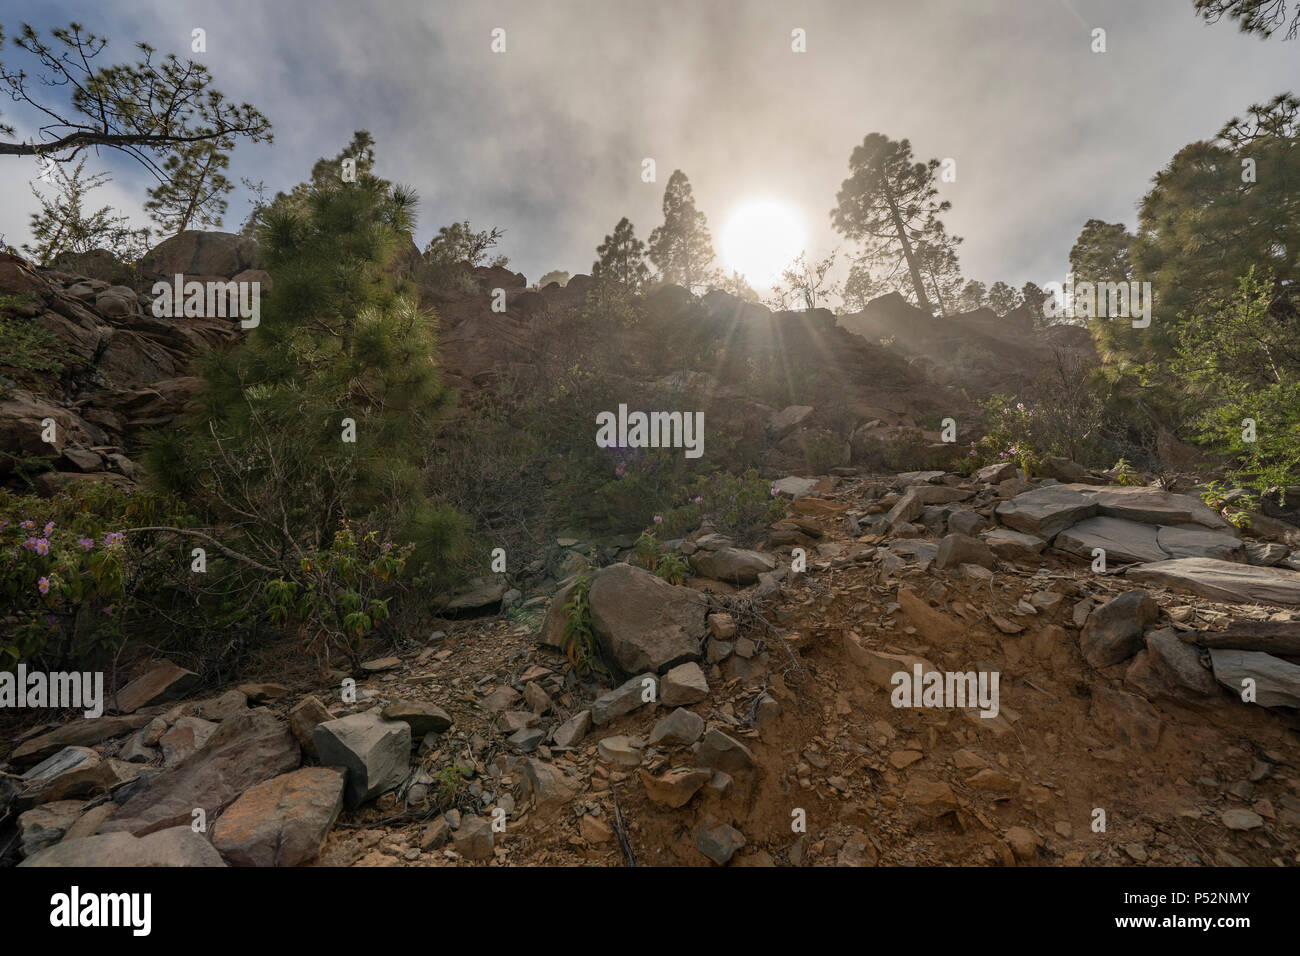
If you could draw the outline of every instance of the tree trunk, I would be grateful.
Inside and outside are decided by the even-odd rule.
[[[885,198],[888,204],[909,270],[917,297],[919,307],[924,311],[933,315],[933,309],[924,290],[923,280],[910,242],[907,237],[905,228],[893,197],[886,192]]]

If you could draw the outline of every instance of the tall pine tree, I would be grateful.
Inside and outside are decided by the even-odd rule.
[[[693,291],[705,288],[715,276],[712,265],[715,257],[705,215],[697,210],[691,186],[685,174],[680,170],[674,170],[666,187],[662,204],[664,223],[652,231],[649,240],[649,257],[665,282],[675,283]]]

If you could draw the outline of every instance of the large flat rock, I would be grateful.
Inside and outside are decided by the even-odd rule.
[[[222,867],[226,865],[217,851],[206,839],[186,825],[166,829],[141,837],[122,832],[112,832],[61,842],[35,854],[21,863],[21,867]]]
[[[1044,486],[1028,491],[998,505],[995,513],[1003,524],[1015,530],[1050,538],[1074,524],[1098,516],[1152,525],[1196,525],[1236,537],[1235,529],[1220,515],[1196,497],[1172,493],[1156,488],[1115,486],[1099,487],[1076,483]]]
[[[1039,488],[1021,494],[996,506],[996,515],[1003,524],[1017,531],[1049,539],[1074,524],[1097,514],[1097,503],[1086,495],[1075,486],[1058,484]]]
[[[1083,520],[1057,534],[1053,544],[1056,549],[1091,559],[1093,549],[1100,548],[1105,550],[1107,561],[1112,563],[1155,562],[1166,560],[1172,556],[1161,549],[1158,542],[1158,527],[1117,518],[1097,516]]]
[[[1211,649],[1210,653],[1215,679],[1238,695],[1242,695],[1244,679],[1254,680],[1255,703],[1267,707],[1279,707],[1300,708],[1300,667],[1264,652],[1227,649]]]
[[[1153,584],[1190,592],[1208,598],[1244,603],[1300,605],[1300,573],[1279,568],[1265,568],[1208,558],[1181,558],[1145,564],[1129,569],[1125,576],[1140,583]]]
[[[1153,525],[1125,519],[1100,515],[1079,522],[1059,533],[1053,543],[1057,549],[1090,558],[1094,548],[1103,548],[1109,562],[1157,562],[1177,558],[1204,557],[1232,561],[1244,558],[1244,545],[1234,535],[1219,531],[1212,531],[1198,524],[1168,525]]]
[[[202,807],[210,820],[250,787],[296,768],[301,760],[300,748],[287,726],[265,708],[257,708],[224,721],[205,746],[175,767],[154,778],[146,789],[126,802],[120,811],[101,828],[102,832],[124,831],[139,836],[191,823],[193,811]]]
[[[1099,488],[1083,485],[1067,485],[1093,500],[1100,515],[1151,524],[1174,525],[1191,523],[1218,530],[1233,531],[1232,526],[1220,515],[1195,496],[1171,493],[1158,488],[1114,486]]]

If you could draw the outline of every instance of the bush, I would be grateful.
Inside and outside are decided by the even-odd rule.
[[[49,500],[0,490],[0,593],[3,597],[5,618],[0,636],[0,667],[20,661],[38,662],[59,668],[103,661],[131,635],[148,639],[149,602],[177,556],[156,549],[157,536],[143,536],[128,543],[124,528],[153,525],[174,510],[173,504],[161,496],[144,493],[131,494],[108,482],[74,484]]]
[[[1185,401],[1195,410],[1192,426],[1198,440],[1236,461],[1228,476],[1238,483],[1251,483],[1262,487],[1300,484],[1300,311],[1288,290],[1279,293],[1272,278],[1266,274],[1256,275],[1253,269],[1241,279],[1236,294],[1216,301],[1183,323],[1173,367],[1186,387]],[[1247,419],[1256,423],[1252,434],[1247,428]]]

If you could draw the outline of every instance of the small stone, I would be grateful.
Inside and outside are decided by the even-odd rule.
[[[493,858],[494,838],[490,822],[486,818],[475,815],[466,815],[452,838],[455,848],[465,859],[478,860],[487,860]]]
[[[734,620],[730,614],[724,613],[713,613],[708,615],[706,621],[710,632],[714,638],[724,641],[728,640],[735,635],[737,628]]]
[[[697,749],[697,757],[702,766],[730,773],[746,771],[754,766],[753,755],[748,747],[714,727],[707,732]]]
[[[554,745],[558,748],[573,748],[586,736],[592,725],[591,714],[590,710],[584,710],[572,716],[557,728],[554,732],[552,738]]]
[[[535,727],[520,729],[506,739],[509,745],[520,753],[530,753],[536,750],[545,739],[547,733],[543,729]]]
[[[428,732],[445,733],[453,724],[452,718],[441,708],[431,703],[423,701],[396,701],[383,708],[382,715],[385,719],[402,721],[410,725],[413,736],[423,738]]]
[[[1228,829],[1236,831],[1244,831],[1254,829],[1262,826],[1264,821],[1260,815],[1252,811],[1241,808],[1231,808],[1222,813],[1221,820]]]
[[[1036,855],[1041,842],[1036,834],[1031,830],[1022,826],[1014,826],[1009,829],[1004,836],[1016,858],[1023,862],[1032,861]]]
[[[612,829],[603,822],[588,814],[584,814],[579,821],[579,829],[582,836],[588,843],[601,844],[611,841],[614,837]]]
[[[660,698],[665,706],[674,707],[693,704],[705,699],[708,695],[709,689],[707,679],[699,664],[691,661],[670,669],[663,677],[660,686]]]
[[[678,708],[662,719],[654,726],[649,739],[650,744],[654,746],[664,745],[669,746],[683,745],[688,746],[699,740],[704,731],[704,720],[698,715],[683,708]]]
[[[624,735],[618,735],[602,739],[598,745],[598,752],[601,759],[608,762],[627,767],[638,767],[642,763],[644,742],[641,738]]]
[[[697,847],[707,858],[720,865],[725,865],[746,842],[745,838],[741,832],[726,824],[718,824],[700,827],[697,837]]]

